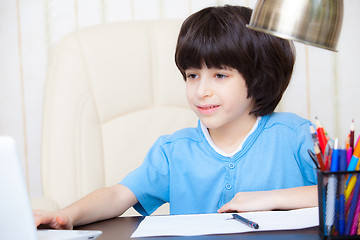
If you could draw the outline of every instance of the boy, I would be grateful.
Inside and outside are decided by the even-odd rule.
[[[290,113],[273,113],[290,81],[295,59],[293,45],[289,41],[253,31],[245,27],[250,20],[251,10],[247,8],[234,6],[206,8],[190,16],[181,27],[175,54],[175,61],[185,80],[187,98],[190,106],[199,117],[199,124],[197,128],[187,128],[170,135],[160,137],[151,148],[142,165],[124,178],[120,184],[93,192],[68,207],[57,212],[34,211],[36,223],[48,225],[53,228],[67,228],[113,217],[120,215],[132,206],[143,215],[149,215],[165,202],[170,202],[170,213],[175,214],[270,210],[277,209],[290,209],[317,206],[316,176],[313,164],[306,151],[313,146],[309,128],[310,122]]]

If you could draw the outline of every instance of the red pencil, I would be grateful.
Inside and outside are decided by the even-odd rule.
[[[324,155],[325,151],[326,146],[327,142],[327,141],[323,127],[321,123],[317,118],[316,116],[315,118],[315,122],[318,138],[321,151]]]

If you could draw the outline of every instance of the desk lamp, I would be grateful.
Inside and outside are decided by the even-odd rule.
[[[254,30],[267,33],[279,37],[304,43],[333,51],[337,51],[336,48],[343,20],[343,0],[258,0],[254,9],[250,22],[247,27]]]

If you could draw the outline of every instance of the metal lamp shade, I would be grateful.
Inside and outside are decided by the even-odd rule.
[[[337,44],[342,25],[343,15],[343,0],[258,0],[258,1],[252,14],[250,22],[247,27],[254,30],[271,34],[279,37],[297,41],[334,51],[336,51]]]

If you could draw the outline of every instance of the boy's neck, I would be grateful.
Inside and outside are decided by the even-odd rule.
[[[255,124],[257,117],[251,114],[248,119],[231,124],[225,126],[221,128],[215,129],[208,129],[210,137],[215,145],[225,153],[231,153],[235,151],[242,143]]]

